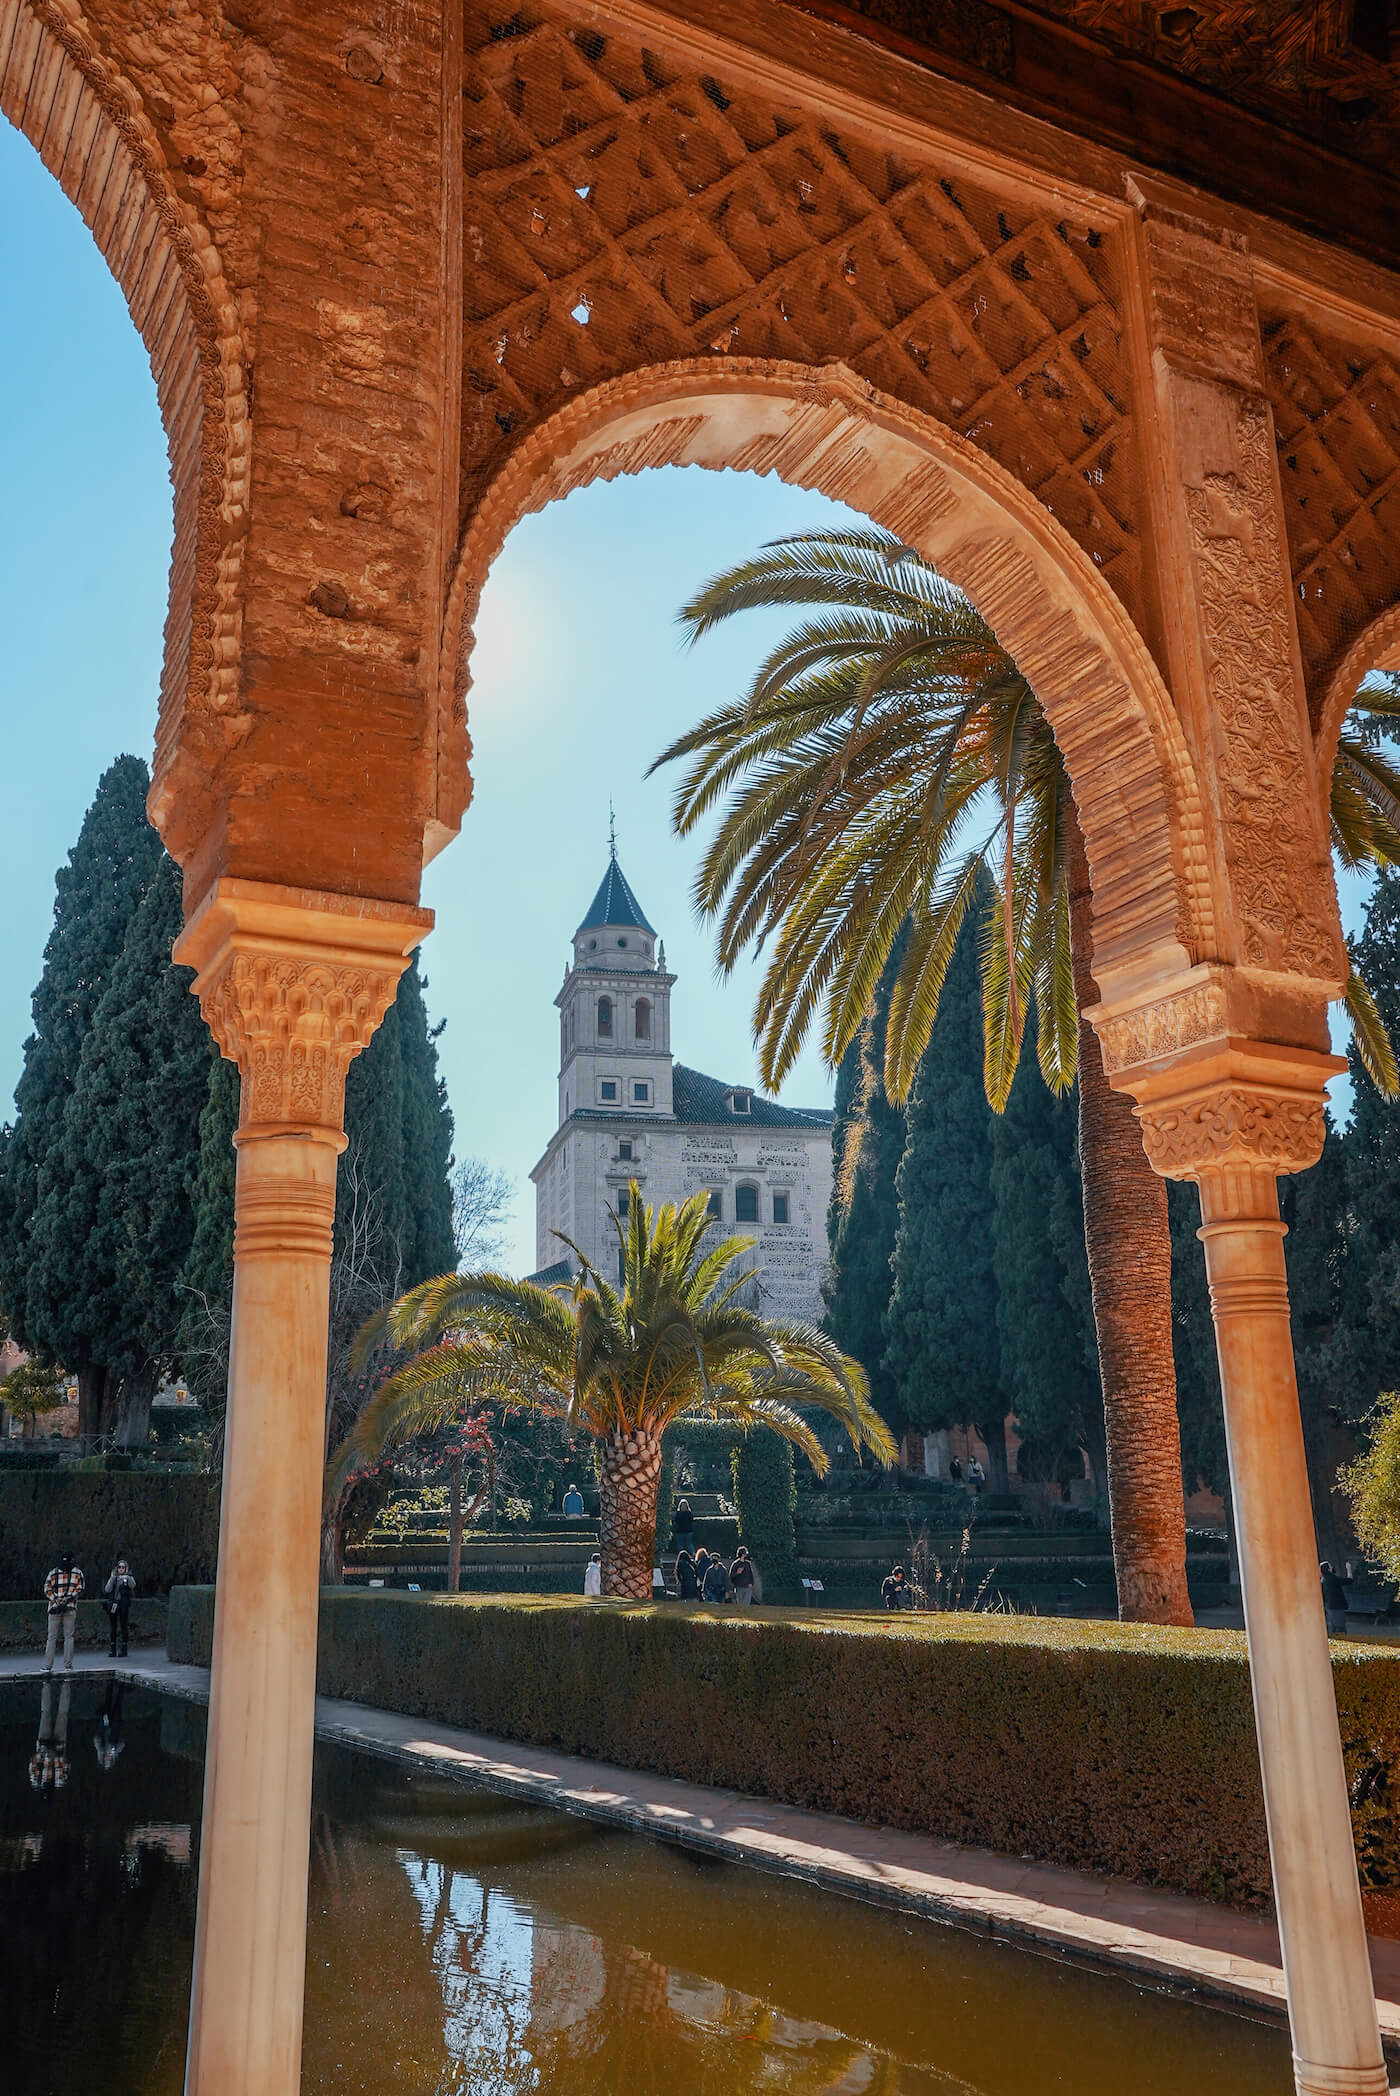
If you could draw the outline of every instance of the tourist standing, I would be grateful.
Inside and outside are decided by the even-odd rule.
[[[1341,1636],[1347,1634],[1347,1599],[1344,1585],[1329,1562],[1321,1562],[1319,1569],[1328,1636]]]
[[[673,1517],[673,1538],[678,1552],[691,1550],[694,1531],[694,1521],[692,1512],[687,1498],[682,1497],[676,1504]]]
[[[881,1599],[886,1610],[893,1611],[901,1610],[906,1604],[905,1598],[907,1590],[905,1572],[902,1565],[896,1565],[886,1577],[881,1586]]]
[[[754,1569],[746,1547],[740,1546],[729,1571],[729,1582],[733,1590],[733,1598],[738,1606],[747,1607],[752,1604],[754,1597]]]
[[[562,1514],[565,1519],[574,1520],[583,1518],[585,1513],[585,1505],[581,1492],[575,1483],[570,1483],[565,1492],[562,1503]]]
[[[968,1479],[979,1494],[982,1490],[985,1482],[985,1472],[979,1458],[972,1456],[969,1460],[967,1471]]]
[[[702,1588],[702,1598],[709,1603],[723,1603],[729,1600],[729,1575],[721,1557],[715,1556],[710,1559],[705,1571]]]
[[[45,1674],[52,1674],[60,1631],[63,1638],[65,1671],[72,1672],[77,1606],[85,1587],[83,1571],[75,1565],[72,1551],[65,1551],[60,1554],[57,1565],[48,1573],[44,1585],[44,1593],[48,1608],[48,1628],[44,1667]]]
[[[705,1577],[711,1561],[711,1556],[706,1546],[702,1545],[694,1554],[694,1568],[698,1594],[703,1595]]]
[[[128,1657],[130,1616],[136,1585],[127,1560],[123,1557],[118,1559],[104,1586],[105,1605],[109,1613],[110,1629],[109,1657]],[[120,1655],[118,1655],[118,1639],[120,1635]]]
[[[601,1594],[601,1560],[600,1553],[594,1552],[586,1568],[583,1589],[586,1598],[599,1598]]]
[[[699,1596],[699,1583],[697,1577],[695,1561],[688,1549],[682,1549],[677,1554],[675,1567],[678,1595],[681,1600],[696,1600]]]

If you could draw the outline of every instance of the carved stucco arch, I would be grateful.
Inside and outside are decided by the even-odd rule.
[[[1341,728],[1365,675],[1373,671],[1400,671],[1400,600],[1377,615],[1350,646],[1327,683],[1315,737],[1317,775],[1325,793],[1330,782]]]
[[[517,519],[591,482],[674,463],[755,471],[839,499],[895,532],[965,590],[1015,658],[1042,700],[1070,772],[1090,858],[1095,900],[1095,965],[1103,996],[1129,995],[1215,952],[1212,909],[1198,789],[1180,725],[1158,670],[1124,607],[1081,548],[1020,483],[954,432],[880,392],[846,368],[715,357],[660,365],[594,387],[530,430],[489,484],[464,533],[447,605],[438,727],[438,843],[457,828],[470,794],[466,708],[473,620],[489,568]]]
[[[239,581],[247,512],[249,437],[245,366],[235,309],[210,232],[176,191],[138,93],[100,49],[72,0],[0,0],[0,112],[25,135],[82,217],[120,288],[149,355],[168,446],[174,501],[174,526],[150,812],[178,859],[195,840],[184,835],[185,786],[206,776],[221,721],[236,701],[239,638]]]

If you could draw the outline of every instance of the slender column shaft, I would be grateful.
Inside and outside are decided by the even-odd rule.
[[[430,914],[402,905],[221,878],[195,911],[174,953],[193,969],[204,1018],[242,1077],[236,1196],[235,1275],[213,1658],[186,2096],[295,2096],[300,2082],[324,1438],[329,1276],[346,1070],[378,1026],[411,950],[431,925]]]
[[[1316,1554],[1289,1318],[1286,1275],[1274,1172],[1265,1165],[1228,1164],[1199,1170],[1204,1242],[1221,1377],[1261,1770],[1299,2096],[1384,2096],[1387,2089],[1360,1897]]]
[[[195,1963],[186,2086],[188,2096],[294,2096],[300,2084],[329,1281],[337,1154],[344,1142],[320,1130],[315,1135],[262,1133],[238,1138],[234,1299]]]

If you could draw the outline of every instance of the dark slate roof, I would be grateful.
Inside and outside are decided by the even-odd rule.
[[[599,888],[575,935],[587,929],[615,926],[634,927],[655,935],[616,859],[612,857]]]
[[[571,1282],[573,1277],[571,1267],[567,1259],[560,1259],[549,1266],[526,1277],[531,1282],[541,1287],[548,1288]]]
[[[674,1117],[678,1122],[708,1124],[732,1121],[769,1126],[831,1127],[834,1117],[830,1109],[786,1108],[750,1089],[750,1110],[747,1115],[731,1113],[728,1096],[732,1092],[751,1088],[729,1084],[689,1068],[677,1062],[673,1066]]]

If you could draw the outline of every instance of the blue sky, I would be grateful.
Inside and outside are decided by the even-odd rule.
[[[424,898],[438,918],[423,955],[432,1014],[448,1021],[439,1046],[462,1151],[484,1156],[516,1182],[509,1260],[523,1270],[534,1264],[533,1191],[526,1176],[553,1130],[558,1028],[553,1006],[572,932],[605,867],[609,800],[616,804],[620,859],[677,972],[672,1041],[680,1059],[731,1081],[755,1078],[748,1026],[754,973],[715,982],[709,934],[695,925],[688,897],[696,849],[670,837],[667,782],[642,775],[668,737],[738,688],[775,625],[754,620],[682,653],[673,612],[700,580],[770,537],[847,515],[833,505],[766,480],[672,470],[584,490],[518,525],[491,574],[481,605],[471,705],[476,797],[459,839],[428,869]],[[25,141],[0,124],[0,628],[6,783],[0,873],[9,906],[0,920],[0,1114],[9,1108],[52,912],[52,874],[73,841],[100,771],[122,749],[151,758],[171,531],[167,465],[149,365],[121,298],[80,220]],[[810,1048],[783,1091],[797,1105],[828,1102],[830,1081]],[[1352,883],[1345,914],[1355,923],[1361,895]]]
[[[620,859],[677,972],[672,1037],[680,1059],[735,1082],[756,1077],[748,1027],[753,975],[714,982],[710,937],[694,923],[688,896],[696,849],[670,837],[667,784],[641,775],[667,739],[738,686],[770,627],[760,622],[682,653],[673,612],[702,578],[767,538],[844,514],[822,500],[752,477],[671,471],[583,491],[518,527],[492,573],[481,603],[471,705],[476,797],[459,839],[428,870],[424,898],[439,920],[423,954],[432,1014],[448,1023],[438,1046],[463,1150],[486,1157],[517,1182],[511,1258],[524,1269],[534,1264],[532,1167],[554,1127],[558,1019],[553,1006],[571,936],[606,866],[609,798],[616,804]],[[74,839],[101,770],[122,749],[151,758],[171,527],[167,461],[148,363],[120,296],[80,220],[22,137],[0,125],[0,616],[7,791],[0,833],[0,876],[10,903],[0,923],[0,1114],[8,1111],[52,915],[52,874]],[[830,1080],[810,1050],[783,1090],[794,1104],[829,1102]]]

